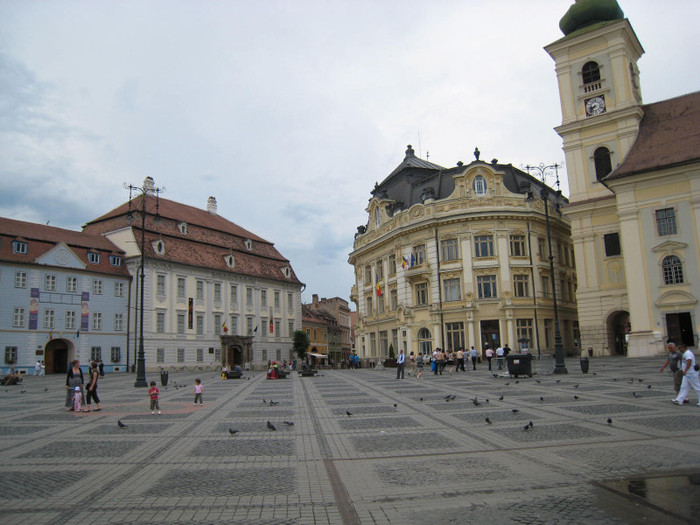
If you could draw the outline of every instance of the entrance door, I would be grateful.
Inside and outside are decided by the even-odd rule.
[[[68,347],[65,341],[60,339],[54,339],[46,345],[44,354],[45,358],[45,372],[48,374],[52,373],[65,374],[68,368]]]
[[[484,320],[480,321],[480,325],[482,349],[488,344],[493,349],[497,348],[500,344],[500,338],[499,321],[497,320]]]
[[[694,346],[695,344],[690,312],[681,312],[681,313],[666,314],[667,331],[668,338],[678,344],[679,343],[689,346]]]

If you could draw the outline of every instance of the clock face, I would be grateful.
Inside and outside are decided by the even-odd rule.
[[[585,110],[587,116],[593,116],[601,114],[605,112],[606,110],[605,100],[603,95],[601,95],[585,100]]]

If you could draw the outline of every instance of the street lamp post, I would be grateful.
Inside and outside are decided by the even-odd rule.
[[[143,186],[139,187],[129,184],[124,183],[124,187],[129,189],[130,193],[129,204],[129,208],[126,219],[131,220],[133,216],[132,207],[132,199],[134,195],[141,194],[141,209],[139,210],[141,215],[141,244],[140,249],[141,253],[140,272],[139,284],[140,284],[139,334],[138,353],[136,361],[136,371],[137,375],[134,387],[148,387],[148,383],[146,379],[145,370],[144,329],[144,311],[145,267],[145,233],[146,211],[146,198],[149,196],[156,196],[156,210],[155,219],[158,220],[159,200],[159,194],[165,189],[155,188],[152,177],[147,177],[144,181]]]
[[[546,229],[548,248],[548,255],[551,279],[552,297],[552,301],[554,316],[554,333],[555,363],[554,374],[564,374],[568,373],[564,361],[564,353],[559,321],[557,297],[556,292],[556,282],[554,270],[554,259],[552,249],[552,240],[549,207],[550,195],[554,195],[554,199],[558,201],[561,196],[561,191],[559,188],[559,182],[558,169],[562,166],[556,163],[551,165],[527,166],[525,169],[529,172],[533,170],[539,173],[541,179],[544,184],[540,190],[540,196],[544,202]],[[552,170],[554,170],[557,189],[555,193],[546,184],[546,176]]]

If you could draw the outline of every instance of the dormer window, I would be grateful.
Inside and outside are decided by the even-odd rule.
[[[120,267],[121,265],[121,256],[115,255],[110,255],[109,258],[111,265],[115,267]]]
[[[244,242],[244,244],[247,250],[251,251],[253,246],[252,244],[252,240],[248,239],[247,238]]]
[[[282,272],[285,277],[288,278],[291,276],[291,271],[289,267],[287,266],[286,266],[282,268]]]
[[[162,240],[158,240],[154,242],[153,241],[152,246],[155,254],[158,255],[164,255],[165,251],[165,246],[163,241]]]
[[[230,254],[224,257],[224,259],[227,266],[227,267],[232,268],[234,268],[235,264],[235,259],[233,255],[231,254]]]
[[[188,226],[186,222],[182,222],[178,223],[178,229],[182,235],[187,235],[187,228]]]
[[[380,226],[381,222],[381,212],[378,206],[376,209],[375,207],[375,220],[376,226]]]
[[[100,254],[96,252],[91,251],[87,253],[87,258],[89,263],[94,264],[99,264],[100,262]]]
[[[27,252],[28,246],[26,242],[15,240],[17,241],[13,241],[13,253],[20,254],[26,254]]]
[[[485,195],[487,191],[487,187],[485,178],[480,175],[475,178],[473,184],[473,189],[476,195]]]

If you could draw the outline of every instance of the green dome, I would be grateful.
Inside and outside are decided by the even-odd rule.
[[[565,36],[583,27],[596,23],[614,20],[623,19],[625,15],[616,0],[578,0],[569,9],[560,21],[559,26]]]

